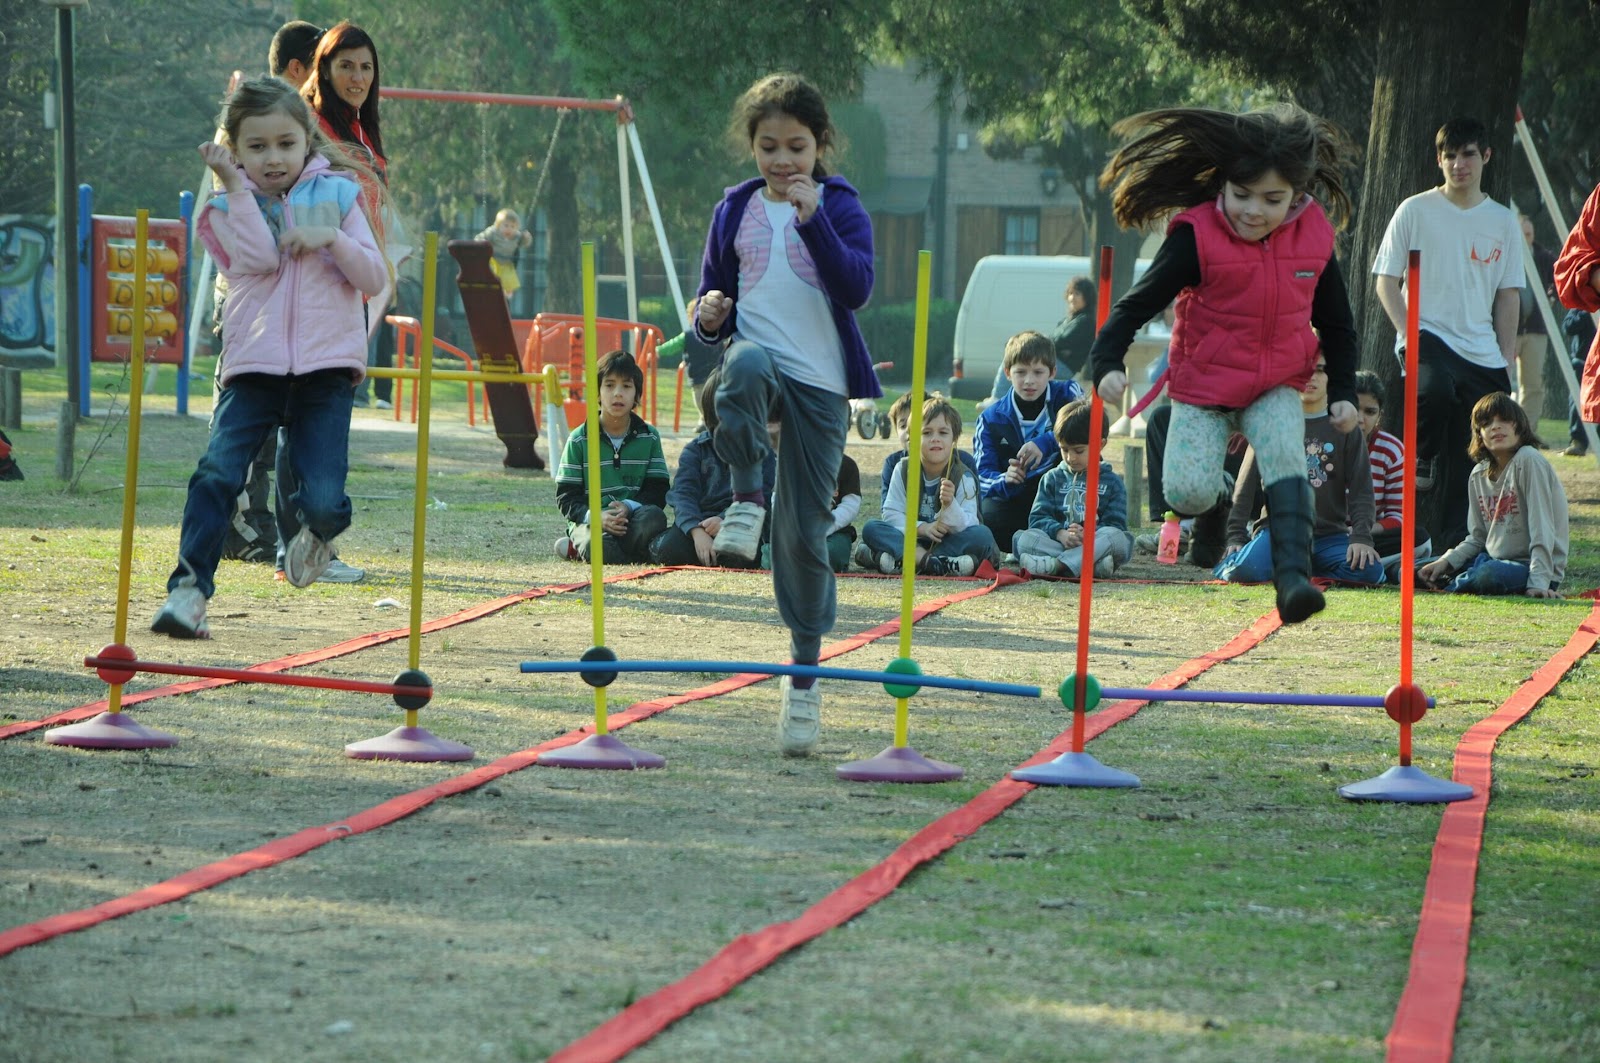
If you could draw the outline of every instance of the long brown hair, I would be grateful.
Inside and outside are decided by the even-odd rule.
[[[1214,200],[1226,182],[1248,184],[1274,170],[1299,194],[1311,194],[1327,207],[1330,218],[1341,227],[1351,213],[1351,202],[1343,186],[1342,167],[1356,156],[1349,138],[1333,124],[1298,107],[1284,103],[1271,108],[1239,114],[1204,108],[1169,108],[1145,112],[1120,121],[1111,129],[1114,136],[1134,138],[1115,154],[1100,176],[1100,186],[1113,189],[1113,211],[1118,224],[1129,228],[1146,226],[1171,212]]]
[[[1528,416],[1519,403],[1505,392],[1494,392],[1480,398],[1471,411],[1472,436],[1468,446],[1468,453],[1474,462],[1489,461],[1493,467],[1494,459],[1483,437],[1482,429],[1495,419],[1504,420],[1512,424],[1516,433],[1519,449],[1524,446],[1541,446],[1541,441]]]
[[[367,32],[345,19],[324,32],[313,55],[313,74],[300,90],[314,111],[329,124],[338,139],[348,144],[361,144],[353,131],[356,120],[381,161],[388,161],[382,142],[379,109],[381,71],[378,50]],[[332,80],[333,59],[340,51],[367,47],[373,56],[373,74],[369,91],[359,110],[352,107],[335,92]]]

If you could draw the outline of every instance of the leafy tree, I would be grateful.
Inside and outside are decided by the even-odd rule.
[[[1130,16],[1121,0],[1026,0],[998,5],[960,0],[893,0],[886,8],[883,36],[900,53],[920,58],[947,89],[958,81],[964,87],[972,116],[988,123],[983,139],[991,154],[1014,157],[1029,149],[1040,150],[1042,160],[1057,167],[1080,196],[1091,245],[1110,244],[1116,249],[1117,288],[1126,287],[1142,235],[1119,231],[1111,215],[1110,195],[1098,187],[1098,176],[1114,144],[1109,128],[1119,119],[1144,110],[1181,103],[1236,101],[1249,95],[1244,89],[1183,56],[1150,24]]]

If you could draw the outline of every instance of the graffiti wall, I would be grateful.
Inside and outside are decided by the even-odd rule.
[[[54,217],[32,215],[0,215],[0,363],[5,362],[5,355],[48,356],[53,363],[55,344],[54,297]]]

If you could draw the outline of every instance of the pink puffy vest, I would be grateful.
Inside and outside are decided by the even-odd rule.
[[[1172,399],[1194,405],[1242,408],[1280,384],[1301,388],[1309,379],[1319,344],[1310,324],[1314,291],[1334,249],[1334,230],[1319,204],[1308,196],[1262,241],[1239,238],[1227,221],[1220,196],[1215,202],[1198,205],[1174,216],[1167,230],[1185,223],[1193,227],[1202,278],[1198,286],[1184,289],[1177,298],[1168,377],[1169,393]]]

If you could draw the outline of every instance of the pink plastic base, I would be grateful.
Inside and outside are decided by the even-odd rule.
[[[1139,788],[1141,784],[1137,776],[1117,769],[1106,767],[1090,754],[1068,752],[1047,763],[1010,772],[1011,778],[1037,785],[1067,786],[1093,788]]]
[[[1449,803],[1472,798],[1475,790],[1470,786],[1436,778],[1413,766],[1394,766],[1375,778],[1340,787],[1337,792],[1345,799],[1410,803]]]
[[[357,759],[382,759],[415,762],[465,761],[474,758],[473,748],[437,737],[424,728],[402,726],[378,738],[347,744],[345,750],[346,756]]]
[[[120,749],[124,750],[173,747],[179,742],[176,736],[142,726],[131,717],[121,713],[104,712],[82,723],[52,729],[46,732],[45,739],[47,743],[88,749]]]
[[[847,763],[836,768],[836,776],[844,780],[875,782],[925,783],[952,781],[962,778],[964,770],[952,764],[928,759],[910,747],[891,746],[876,756],[865,760]]]
[[[536,762],[540,766],[605,770],[628,770],[662,768],[665,764],[665,758],[659,755],[642,751],[629,746],[610,733],[603,735],[592,735],[571,746],[541,754]]]

